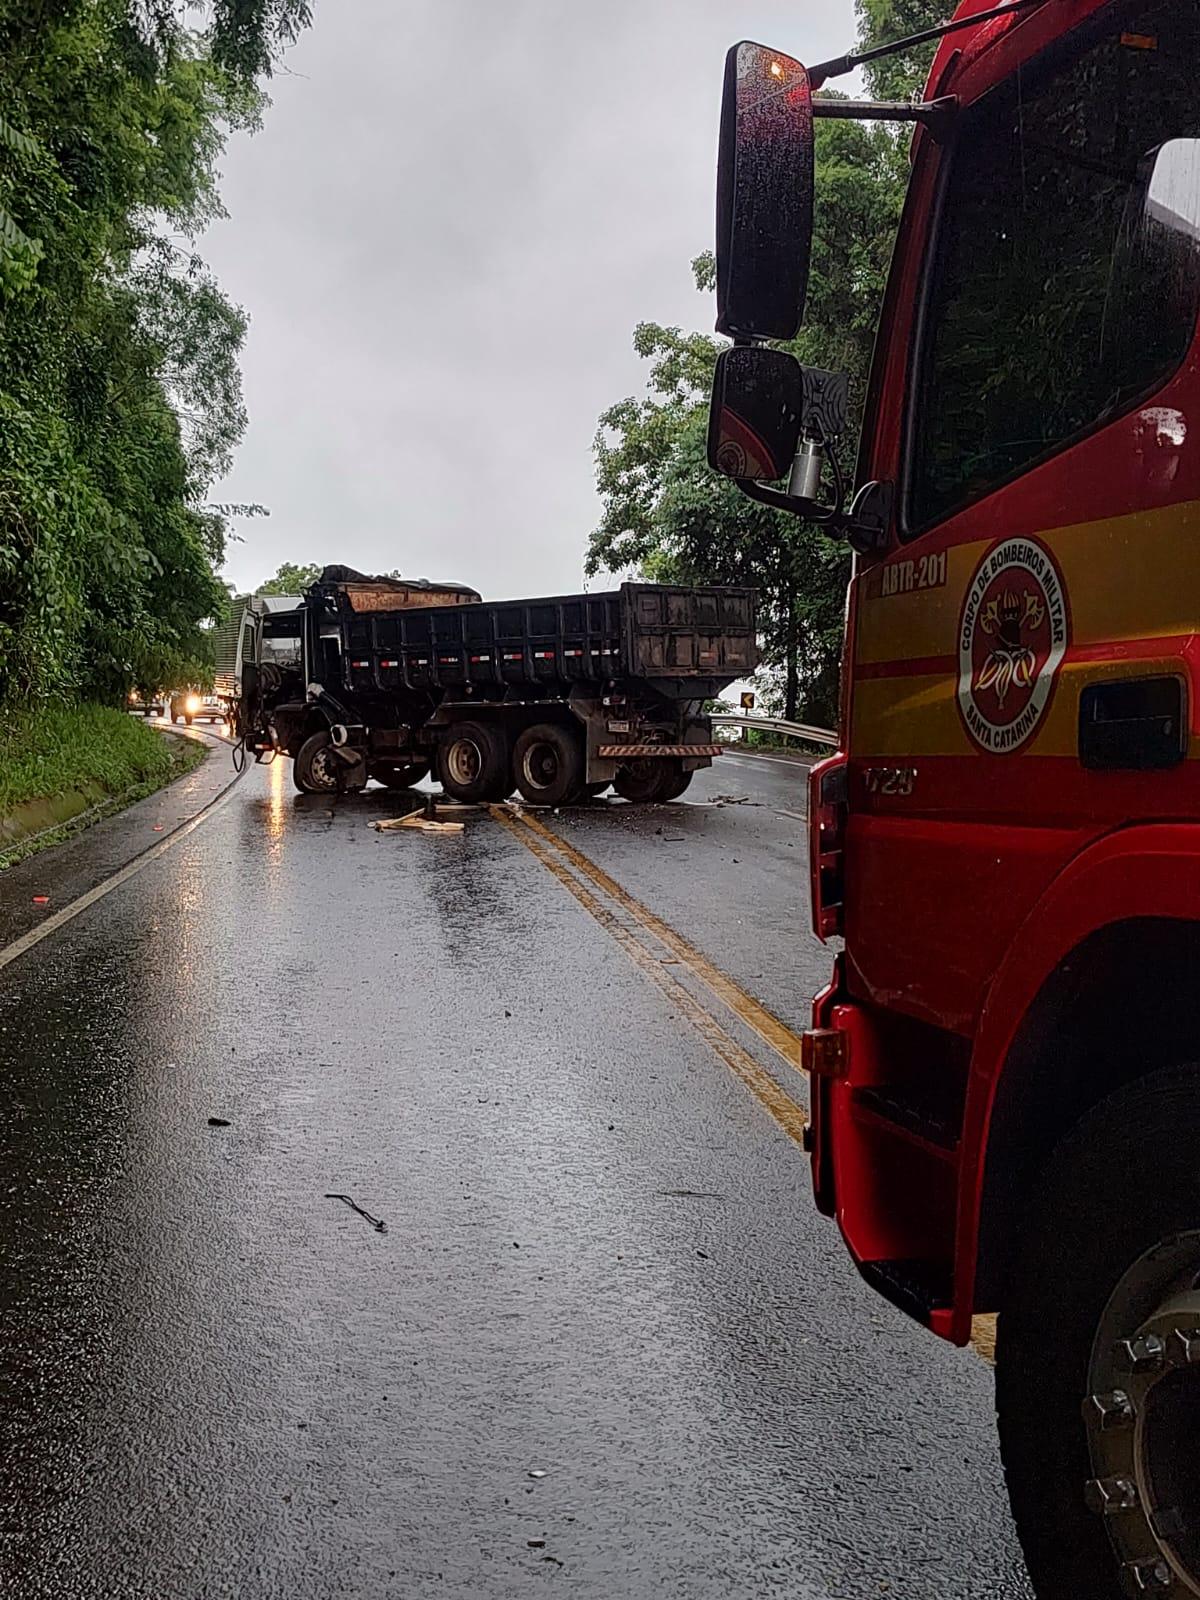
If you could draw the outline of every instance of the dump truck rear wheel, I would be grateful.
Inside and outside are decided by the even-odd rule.
[[[453,799],[466,804],[478,804],[499,801],[511,792],[512,780],[510,775],[508,742],[502,730],[487,723],[463,722],[452,727],[440,742],[437,755],[437,773],[444,792]]]
[[[401,790],[414,786],[427,776],[430,770],[428,763],[387,763],[374,765],[370,770],[370,776],[387,788],[393,790]]]
[[[680,764],[679,770],[671,777],[671,781],[667,783],[660,798],[664,801],[671,801],[680,797],[688,788],[694,775],[693,771],[685,771]]]
[[[338,761],[328,732],[323,730],[308,737],[299,748],[293,763],[293,780],[297,789],[304,793],[335,793],[339,790]]]
[[[631,803],[653,803],[667,798],[666,791],[672,778],[678,775],[677,765],[666,758],[644,758],[618,770],[614,783],[615,792]]]
[[[517,739],[513,755],[513,762],[516,785],[523,798],[531,805],[555,807],[570,803],[584,788],[584,750],[580,738],[565,728],[550,723],[527,728]]]

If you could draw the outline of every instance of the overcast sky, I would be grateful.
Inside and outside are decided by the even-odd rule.
[[[241,589],[268,577],[283,560],[333,562],[468,582],[489,598],[576,590],[588,533],[598,518],[590,447],[600,411],[645,383],[630,337],[641,319],[710,329],[714,307],[691,284],[689,260],[712,242],[715,145],[723,52],[739,38],[754,38],[812,62],[842,51],[854,39],[853,0],[315,0],[315,24],[288,56],[261,134],[232,141],[221,166],[228,217],[200,245],[227,292],[251,317],[242,366],[251,423],[232,474],[211,498],[265,503],[270,519],[240,523],[225,573]]]

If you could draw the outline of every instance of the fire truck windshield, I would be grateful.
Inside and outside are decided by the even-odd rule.
[[[1200,299],[1200,8],[1161,1],[1105,8],[1100,26],[1076,34],[1068,57],[1058,51],[995,89],[967,114],[955,149],[933,249],[933,284],[920,361],[907,525],[917,533],[1156,391],[1180,365],[1193,339]]]

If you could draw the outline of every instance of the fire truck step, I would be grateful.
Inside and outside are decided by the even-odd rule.
[[[856,1110],[866,1112],[873,1121],[880,1121],[951,1157],[958,1151],[960,1115],[958,1121],[953,1120],[954,1112],[942,1099],[923,1098],[911,1089],[892,1086],[865,1086],[854,1089],[853,1102]]]
[[[874,1288],[899,1308],[923,1323],[929,1324],[934,1311],[949,1307],[953,1299],[953,1281],[949,1263],[937,1260],[900,1259],[862,1262],[858,1266],[862,1275]]]

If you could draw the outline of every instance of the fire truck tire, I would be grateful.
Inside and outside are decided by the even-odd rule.
[[[513,768],[517,790],[528,804],[546,807],[556,807],[571,803],[584,789],[585,754],[580,737],[567,728],[551,724],[540,724],[526,729],[518,737],[513,750]]]
[[[370,776],[387,788],[393,790],[401,790],[412,787],[428,775],[430,769],[428,763],[418,762],[416,763],[382,763],[371,767]]]
[[[437,752],[437,775],[444,792],[452,799],[469,804],[489,803],[503,799],[511,792],[510,754],[507,740],[502,730],[486,722],[467,721],[452,726],[441,739]]]
[[[327,731],[323,730],[313,734],[302,743],[293,761],[293,780],[296,787],[301,793],[338,793],[339,785],[332,742]]]
[[[613,786],[618,794],[631,803],[653,803],[669,798],[666,792],[674,778],[679,776],[677,763],[668,758],[644,758],[618,770]]]
[[[1195,1471],[1200,1419],[1200,1225],[1200,1065],[1163,1070],[1116,1091],[1085,1116],[1053,1155],[1028,1208],[1028,1229],[1019,1246],[998,1321],[996,1396],[1001,1448],[1014,1518],[1038,1600],[1118,1600],[1132,1590],[1173,1592],[1167,1551],[1200,1589],[1200,1475]],[[1143,1507],[1153,1505],[1167,1544],[1155,1536]],[[1144,1360],[1136,1353],[1146,1338],[1159,1341]]]

